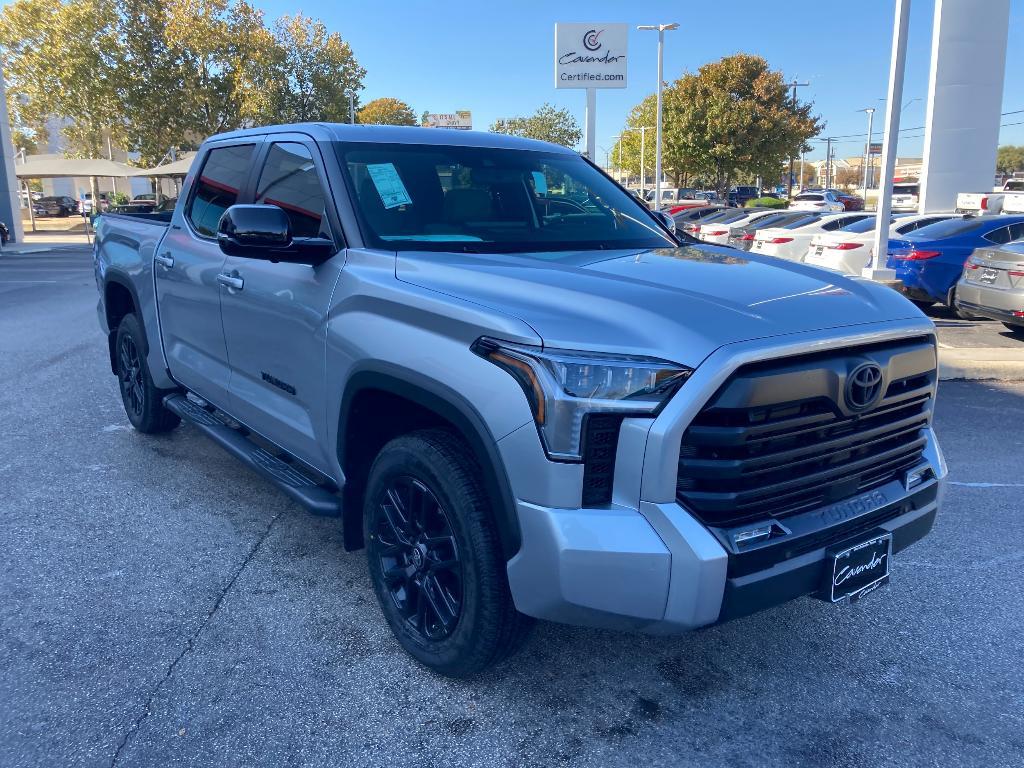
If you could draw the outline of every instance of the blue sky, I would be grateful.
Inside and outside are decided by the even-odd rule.
[[[626,22],[631,25],[678,22],[681,29],[666,34],[665,80],[735,51],[763,55],[772,67],[811,83],[799,96],[813,101],[831,136],[866,132],[866,117],[855,110],[869,106],[881,107],[886,92],[894,0],[785,0],[766,4],[763,0],[614,2],[593,0],[587,3],[474,0],[315,1],[255,0],[270,21],[282,14],[299,11],[319,18],[350,42],[360,63],[368,70],[363,101],[387,95],[408,101],[416,114],[471,109],[476,129],[485,130],[495,118],[530,113],[545,101],[570,109],[583,124],[585,91],[553,89],[553,28],[556,21]],[[598,92],[597,146],[610,148],[631,107],[654,90],[656,75],[656,34],[634,30],[629,37],[629,88]],[[917,97],[902,114],[904,127],[921,126],[924,121],[933,0],[913,0],[904,101]],[[1024,73],[1024,2],[1012,0],[1007,73]],[[1006,76],[1003,112],[1024,109],[1024,77]],[[899,155],[920,155],[921,130],[900,141]],[[1024,143],[1024,124],[1002,128],[1001,143]],[[836,145],[839,157],[858,153],[863,138]],[[1023,113],[1003,118],[1003,122],[1024,122]],[[808,158],[824,157],[824,145]]]

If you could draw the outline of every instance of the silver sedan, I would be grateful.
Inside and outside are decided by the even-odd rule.
[[[1024,335],[1024,239],[997,247],[976,249],[967,261],[955,292],[955,303],[958,309],[974,314],[1003,322],[1006,327],[1015,333]]]

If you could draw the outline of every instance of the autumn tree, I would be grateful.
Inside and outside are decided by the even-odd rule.
[[[567,147],[576,147],[582,138],[582,131],[576,119],[568,110],[557,108],[545,102],[532,116],[506,118],[500,119],[490,126],[490,131],[555,143]]]
[[[323,23],[300,15],[281,18],[272,30],[265,24],[263,14],[246,0],[82,0],[16,0],[0,12],[0,53],[7,78],[8,107],[14,130],[25,146],[45,144],[47,120],[57,118],[62,124],[69,153],[94,157],[105,156],[108,137],[118,147],[139,153],[142,165],[156,164],[173,148],[192,148],[212,133],[253,125],[308,120],[348,120],[348,94],[360,91],[365,72],[338,33],[328,31]]]
[[[349,45],[335,32],[329,32],[323,22],[298,14],[280,18],[275,25],[274,36],[282,55],[278,70],[279,84],[277,112],[281,122],[300,122],[313,121],[348,122],[350,96],[354,97],[361,89],[365,70],[357,63]]]
[[[363,124],[417,126],[415,115],[407,103],[397,99],[384,97],[372,100],[360,109],[357,115],[357,122]]]
[[[739,175],[773,177],[787,157],[798,155],[808,140],[819,132],[822,126],[818,117],[811,115],[811,103],[794,103],[781,72],[770,70],[764,58],[745,54],[736,54],[702,66],[697,73],[686,73],[664,91],[664,154],[671,162],[709,175],[720,194],[725,193]]]

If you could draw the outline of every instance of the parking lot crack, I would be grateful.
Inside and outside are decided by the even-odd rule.
[[[252,546],[245,557],[219,592],[213,604],[200,624],[188,638],[183,648],[171,662],[162,676],[151,689],[141,712],[124,735],[117,747],[111,761],[110,768],[114,768],[118,763],[122,753],[132,738],[139,730],[152,711],[153,702],[164,685],[173,675],[177,667],[187,655],[191,653],[198,638],[216,615],[225,598],[243,572],[258,553],[282,513],[278,512],[271,519]]]

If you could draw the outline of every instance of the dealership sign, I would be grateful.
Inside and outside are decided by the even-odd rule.
[[[603,24],[585,23],[556,23],[555,28],[555,87],[583,89],[604,88],[626,88],[628,25],[620,23]]]
[[[454,113],[432,114],[427,114],[422,122],[423,127],[440,128],[448,128],[466,130],[471,130],[472,126],[471,111],[458,111]]]

